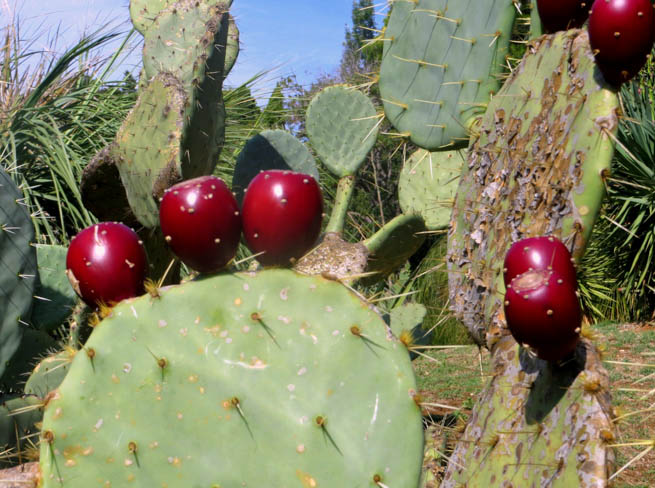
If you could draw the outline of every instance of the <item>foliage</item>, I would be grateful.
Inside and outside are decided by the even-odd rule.
[[[42,243],[66,243],[78,230],[91,224],[95,218],[83,207],[78,184],[81,172],[89,158],[113,137],[122,115],[126,114],[134,103],[133,78],[126,76],[120,81],[108,81],[111,68],[127,52],[132,36],[131,32],[125,35],[115,30],[100,30],[84,37],[58,57],[52,55],[56,47],[45,51],[32,51],[28,42],[21,37],[19,25],[13,24],[4,29],[4,39],[0,100],[3,110],[0,116],[0,164],[11,173],[14,179],[23,189],[27,188],[26,201],[31,208],[38,241]],[[117,52],[111,58],[101,58],[93,53],[122,35],[123,39]]]
[[[611,177],[607,178],[609,201],[605,219],[612,223],[603,241],[603,248],[612,258],[611,272],[617,281],[616,295],[626,313],[622,320],[638,320],[651,319],[655,305],[655,133],[655,109],[651,100],[652,90],[643,80],[642,84],[635,82],[625,85],[621,91],[624,113],[619,129],[616,152]]]

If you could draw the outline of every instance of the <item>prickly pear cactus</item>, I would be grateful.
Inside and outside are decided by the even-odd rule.
[[[95,173],[113,174],[113,167],[117,168],[131,209],[140,224],[150,229],[157,225],[157,200],[166,188],[181,180],[211,173],[216,165],[224,140],[225,112],[222,95],[222,81],[238,55],[238,31],[227,10],[232,2],[225,0],[145,1],[132,3],[131,13],[136,26],[143,29],[144,37],[143,61],[144,65],[140,94],[137,104],[123,124],[113,144],[97,156],[85,172],[82,191],[86,207],[106,217],[112,215],[112,211],[99,193],[88,187],[103,179]],[[117,199],[114,214],[116,219],[126,213],[122,199]]]
[[[67,248],[63,246],[36,244],[38,267],[38,282],[35,292],[35,299],[31,319],[32,323],[41,330],[52,331],[58,327],[70,316],[77,301],[77,296],[66,275],[66,260]]]
[[[39,429],[38,424],[41,420],[43,412],[43,400],[31,394],[19,397],[9,398],[3,398],[0,404],[0,448],[2,452],[0,459],[0,467],[5,467],[19,463],[25,460],[22,456],[26,448],[38,444]]]
[[[468,129],[473,117],[483,113],[491,95],[498,90],[517,10],[512,0],[417,0],[413,1],[395,1],[384,34],[384,48],[379,85],[386,115],[399,132],[408,135],[414,144],[431,151],[448,148],[466,147],[469,139]]]
[[[448,267],[452,307],[479,344],[485,344],[493,353],[494,375],[484,391],[452,456],[442,486],[606,487],[613,454],[606,441],[612,438],[608,378],[595,347],[585,338],[578,347],[575,359],[563,364],[543,362],[519,347],[507,331],[502,308],[502,262],[509,245],[522,237],[549,234],[561,238],[579,258],[584,250],[604,193],[603,176],[607,172],[613,152],[611,136],[617,129],[618,100],[616,93],[608,89],[597,70],[585,31],[573,30],[539,38],[528,47],[528,54],[492,102],[476,128],[477,135],[470,144],[466,169],[459,187],[449,233]]]
[[[182,178],[182,157],[181,136],[184,126],[185,106],[188,100],[183,89],[176,78],[168,74],[162,74],[153,79],[139,97],[136,104],[119,130],[111,152],[118,163],[118,167],[130,206],[140,223],[150,228],[158,226],[158,204],[156,198],[163,195],[164,190]]]
[[[467,168],[459,186],[450,227],[448,265],[453,272],[450,277],[451,299],[455,309],[479,343],[494,344],[485,334],[498,334],[496,318],[502,305],[503,283],[501,269],[505,254],[511,243],[523,237],[548,234],[556,236],[569,246],[576,259],[582,255],[604,196],[604,175],[608,174],[613,151],[612,135],[617,129],[618,96],[603,83],[590,50],[586,32],[574,30],[535,40],[523,61],[492,102],[476,130],[478,135],[469,146]]]
[[[461,172],[465,161],[465,154],[461,151],[441,151],[431,152],[419,149],[406,161],[401,172],[398,185],[398,197],[401,208],[405,214],[415,213],[423,217],[426,227],[430,230],[442,230],[448,227]]]
[[[41,360],[35,367],[30,376],[25,384],[24,390],[25,394],[34,395],[44,399],[48,393],[56,389],[61,383],[68,372],[71,363],[77,351],[70,347],[62,351],[57,352]]]
[[[416,487],[420,476],[423,440],[420,410],[415,401],[415,383],[406,348],[390,334],[381,318],[342,285],[319,277],[302,277],[290,270],[267,270],[257,273],[215,276],[160,290],[159,297],[146,296],[123,302],[98,326],[74,360],[68,375],[46,407],[41,438],[42,486],[71,488],[104,485],[188,487],[193,486],[342,486],[355,487],[385,486]],[[254,457],[265,462],[265,469],[253,469]]]
[[[375,278],[385,277],[404,263],[419,249],[426,237],[425,233],[426,229],[423,218],[417,215],[400,214],[390,221],[369,238],[361,242],[368,249],[368,262],[366,270],[370,273],[375,273]]]
[[[324,89],[314,97],[308,107],[306,115],[306,127],[312,145],[323,162],[332,173],[339,177],[354,175],[363,162],[377,140],[379,121],[374,105],[367,96],[353,88],[342,85],[336,85]]]
[[[23,195],[5,171],[0,166],[0,378],[4,372],[7,364],[18,348],[22,340],[24,327],[28,324],[32,307],[34,290],[36,286],[37,263],[35,250],[33,246],[35,236],[29,213],[23,201]]]

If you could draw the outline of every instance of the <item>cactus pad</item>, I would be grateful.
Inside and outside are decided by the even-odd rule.
[[[229,22],[224,66],[223,73],[223,78],[226,78],[236,62],[240,51],[240,32],[236,23],[232,15],[229,15]]]
[[[135,28],[143,35],[149,27],[154,21],[159,12],[175,0],[130,0],[129,5],[131,20]]]
[[[129,5],[131,20],[135,28],[144,36],[146,32],[151,26],[160,12],[176,1],[174,0],[130,0]],[[204,0],[204,3],[219,4],[223,5],[225,9],[230,7],[232,0],[212,0],[208,2]]]
[[[184,123],[184,109],[188,99],[176,79],[170,75],[162,74],[152,80],[141,94],[136,104],[122,125],[111,151],[115,159],[119,161],[118,167],[130,206],[138,220],[145,226],[151,228],[158,225],[158,205],[156,199],[162,195],[164,190],[182,178],[181,159],[181,140]]]
[[[325,88],[312,99],[306,113],[306,128],[312,146],[323,162],[333,174],[339,177],[354,174],[364,161],[367,155],[375,143],[378,135],[378,123],[381,117],[377,116],[374,105],[368,97],[355,89],[338,85]]]
[[[31,321],[33,325],[43,330],[50,331],[55,329],[65,321],[71,314],[77,300],[77,296],[66,275],[66,262],[67,248],[63,246],[36,244],[39,276],[35,294],[35,301],[31,317]]]
[[[288,170],[309,174],[319,181],[319,174],[315,159],[304,144],[288,132],[283,130],[266,130],[254,136],[247,141],[239,155],[235,166],[232,183],[232,189],[236,196],[238,201],[242,200],[244,192],[250,182],[259,172],[273,169]]]
[[[0,405],[0,449],[2,449],[2,456],[0,460],[0,467],[15,464],[22,460],[20,454],[26,447],[38,444],[38,437],[39,429],[36,424],[41,421],[43,413],[42,400],[34,396],[26,396],[7,399],[3,399]]]
[[[604,195],[603,174],[608,171],[613,152],[611,134],[617,130],[618,97],[598,81],[603,79],[596,68],[585,31],[572,30],[538,39],[528,48],[530,52],[491,103],[477,130],[479,135],[469,147],[467,169],[459,185],[449,236],[448,266],[451,271],[449,288],[454,309],[480,344],[485,342],[484,324],[495,330],[498,321],[494,319],[502,305],[503,282],[500,266],[511,243],[524,237],[553,234],[568,246],[574,257],[579,258],[583,252]]]
[[[30,214],[22,200],[24,196],[4,170],[0,167],[0,376],[2,376],[7,363],[19,347],[23,334],[21,323],[27,324],[31,311],[37,271],[36,251],[32,245],[34,241],[34,229],[31,222]]]
[[[179,487],[200,486],[331,486],[368,487],[381,482],[387,486],[416,487],[420,476],[423,439],[420,410],[415,402],[415,382],[405,347],[391,336],[381,318],[342,285],[319,277],[304,277],[288,270],[266,270],[259,273],[220,275],[160,290],[159,298],[146,296],[124,302],[113,309],[112,315],[97,326],[82,351],[77,354],[67,376],[46,408],[41,443],[42,487],[84,488],[98,484]],[[252,469],[255,459],[266,459],[266,469]]]
[[[614,459],[611,443],[614,429],[610,414],[609,378],[593,345],[584,338],[574,360],[562,365],[547,363],[530,355],[516,344],[511,337],[504,337],[494,351],[493,366],[495,374],[481,395],[464,432],[453,453],[441,488],[452,488],[464,486],[518,486],[528,488],[571,488],[575,487],[594,488],[606,487]]]
[[[369,251],[367,271],[377,273],[376,279],[381,279],[406,262],[419,248],[425,239],[425,225],[421,216],[401,214],[388,222],[369,238],[361,242]]]
[[[466,157],[459,151],[445,151],[429,152],[425,150],[418,150],[406,161],[400,174],[398,194],[399,202],[403,212],[408,214],[415,213],[423,217],[426,227],[430,230],[440,230],[448,227],[461,172]]]
[[[37,364],[25,384],[24,391],[27,394],[35,395],[43,399],[48,393],[56,389],[61,383],[68,372],[71,363],[76,353],[76,349],[68,348],[64,350],[46,357]]]
[[[182,0],[162,10],[153,24],[146,32],[143,51],[143,62],[146,75],[149,79],[165,73],[175,77],[188,97],[185,107],[185,128],[182,133],[182,172],[184,179],[210,174],[216,165],[224,139],[225,111],[222,92],[230,16],[224,1],[212,1]]]
[[[613,438],[607,373],[594,346],[586,338],[578,345],[575,358],[563,364],[543,362],[518,346],[507,330],[503,310],[502,262],[511,243],[523,237],[552,234],[566,243],[576,257],[581,257],[604,194],[603,178],[613,154],[612,134],[617,128],[617,94],[606,88],[594,62],[585,31],[571,30],[538,38],[528,46],[528,53],[500,92],[494,98],[476,130],[478,134],[469,147],[468,161],[459,186],[449,234],[448,266],[451,306],[478,344],[486,344],[493,354],[494,374],[484,391],[453,454],[442,487],[499,485],[502,481],[525,487],[606,487],[613,455],[607,441]]]
[[[432,150],[467,146],[469,137],[468,128],[471,119],[484,111],[490,95],[498,90],[517,10],[512,0],[415,0],[411,1],[395,1],[384,34],[384,47],[379,84],[386,115],[398,131],[409,136],[414,143],[425,149]],[[473,10],[485,13],[481,15],[472,14]]]

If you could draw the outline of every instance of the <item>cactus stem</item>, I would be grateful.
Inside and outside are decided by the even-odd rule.
[[[355,175],[346,175],[339,179],[332,213],[325,230],[325,233],[333,232],[339,234],[343,231],[348,207],[353,195],[355,186]]]

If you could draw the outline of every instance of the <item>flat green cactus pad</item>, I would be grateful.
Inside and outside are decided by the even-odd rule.
[[[185,106],[188,99],[178,81],[170,75],[162,74],[153,79],[139,97],[136,104],[121,127],[111,150],[114,159],[118,161],[118,169],[131,207],[137,219],[145,226],[151,228],[158,225],[158,205],[156,199],[163,194],[164,190],[182,178],[181,159],[181,140],[184,123]]]
[[[240,50],[240,32],[236,23],[232,15],[229,15],[229,23],[226,48],[224,69],[223,70],[223,78],[227,77],[237,60]]]
[[[37,267],[36,252],[32,245],[35,237],[30,217],[30,213],[23,202],[23,195],[5,171],[0,166],[0,377],[5,370],[6,364],[13,356],[20,344],[23,334],[21,323],[27,324],[30,316],[36,282]]]
[[[577,259],[582,255],[604,196],[603,175],[609,168],[613,152],[612,135],[618,128],[618,96],[605,86],[594,62],[585,31],[572,30],[540,38],[528,47],[528,54],[490,104],[476,131],[478,135],[469,148],[467,169],[459,185],[449,236],[448,266],[450,271],[449,282],[452,306],[481,345],[485,342],[485,332],[501,325],[493,318],[502,306],[503,286],[501,268],[504,256],[511,243],[521,238],[546,234],[557,236],[568,245]]]
[[[21,397],[12,397],[2,398],[0,405],[0,446],[3,455],[0,459],[0,467],[17,464],[22,460],[18,454],[23,451],[29,446],[34,445],[39,431],[37,423],[41,421],[43,412],[42,405],[42,400],[34,396],[28,395]]]
[[[417,487],[420,476],[423,442],[420,410],[415,401],[415,380],[405,347],[391,336],[381,318],[341,284],[318,277],[305,277],[288,270],[266,270],[258,273],[219,275],[161,290],[159,299],[148,295],[118,304],[111,317],[99,324],[74,360],[66,378],[45,410],[41,443],[42,488],[103,486],[232,487],[244,486],[307,487],[337,486],[363,488],[375,486]]]
[[[131,20],[135,28],[143,35],[153,22],[160,11],[170,4],[174,2],[174,0],[130,0],[129,5]]]
[[[183,177],[187,179],[211,173],[216,165],[224,139],[225,111],[222,93],[222,87],[228,42],[230,14],[226,11],[231,2],[215,1],[180,0],[161,11],[152,25],[146,32],[143,51],[143,63],[146,76],[151,79],[159,74],[171,74],[176,78],[189,99],[185,107],[185,127],[182,133]],[[231,56],[235,56],[234,44],[230,44]]]
[[[377,140],[379,120],[382,118],[377,116],[374,105],[367,96],[353,88],[341,85],[337,85],[326,88],[314,96],[307,110],[306,117],[306,127],[311,144],[323,162],[333,174],[339,177],[355,174],[357,170],[365,160],[367,155]]]
[[[38,264],[38,283],[35,293],[35,300],[31,318],[32,324],[41,329],[48,331],[54,330],[63,323],[71,314],[77,300],[77,296],[66,275],[66,262],[67,248],[63,246],[36,244]]]
[[[36,365],[26,383],[25,382],[24,393],[31,395],[35,395],[43,399],[48,393],[56,389],[61,383],[68,372],[71,363],[77,351],[72,348],[68,348],[44,358]]]
[[[388,222],[369,238],[362,242],[369,252],[367,268],[367,272],[377,273],[374,279],[378,280],[383,278],[406,262],[419,248],[425,240],[425,225],[422,217],[415,215],[409,215],[401,214]]]
[[[465,154],[460,151],[441,151],[431,152],[424,150],[418,150],[406,161],[400,174],[398,194],[399,202],[403,212],[408,214],[415,213],[423,217],[426,227],[430,230],[441,230],[447,228],[449,224],[455,197],[463,164],[465,163]]]
[[[146,32],[152,25],[159,13],[175,2],[175,0],[130,0],[129,5],[131,20],[134,26],[141,34],[145,36]],[[203,0],[202,3],[215,4],[220,4],[223,8],[228,9],[232,3],[232,0]]]
[[[490,96],[499,89],[516,12],[513,0],[395,0],[384,35],[384,49],[379,84],[386,115],[399,132],[408,135],[415,144],[431,151],[446,148],[466,147],[469,138],[468,127],[473,117],[483,113]]]
[[[315,159],[304,144],[287,131],[281,130],[265,130],[249,139],[238,156],[234,171],[232,183],[232,189],[239,202],[243,197],[243,193],[252,179],[261,171],[277,169],[294,171],[309,174],[318,181],[319,175]]]

